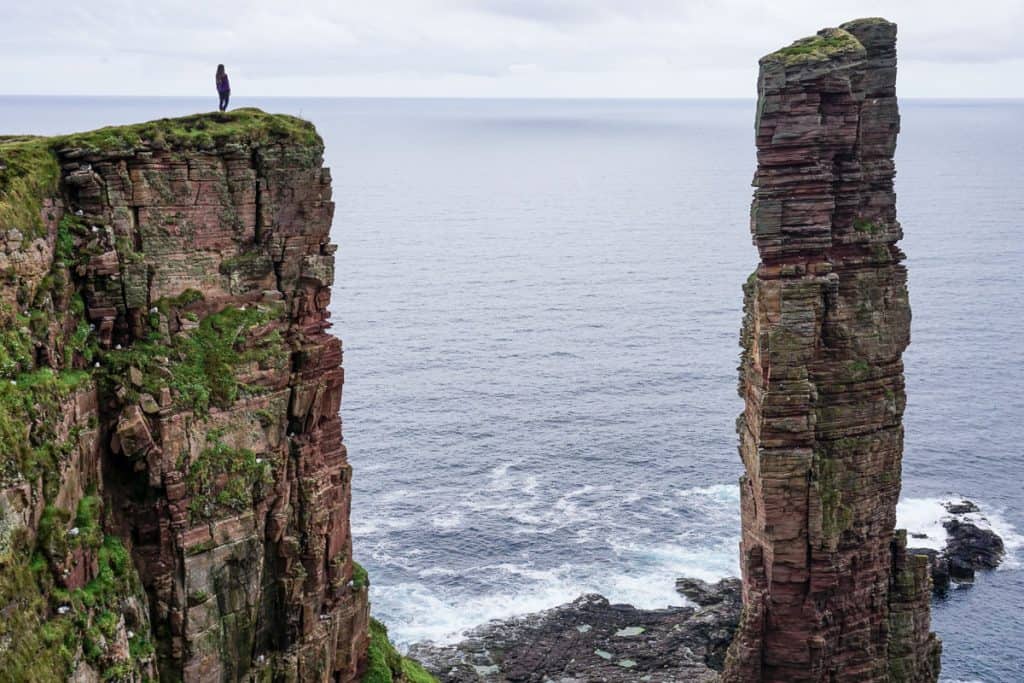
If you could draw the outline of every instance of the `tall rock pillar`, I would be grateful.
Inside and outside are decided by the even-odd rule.
[[[807,37],[760,60],[756,130],[758,161],[750,227],[762,261],[746,283],[739,390],[746,407],[737,422],[745,474],[741,480],[744,615],[728,657],[724,679],[730,681],[935,681],[938,675],[940,643],[930,629],[928,573],[924,559],[905,554],[905,534],[895,531],[895,509],[900,490],[905,398],[902,353],[909,342],[910,312],[893,188],[895,144],[900,122],[896,97],[896,25],[881,19],[863,19]]]

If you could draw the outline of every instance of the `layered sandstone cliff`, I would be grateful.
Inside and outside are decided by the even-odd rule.
[[[747,473],[742,479],[742,558],[744,614],[730,651],[724,679],[734,681],[934,681],[938,675],[940,644],[930,631],[928,558],[906,554],[906,533],[895,531],[895,509],[900,490],[905,396],[901,355],[909,341],[910,312],[893,188],[895,146],[899,123],[896,95],[896,25],[869,18],[820,32],[761,59],[756,127],[758,162],[750,227],[762,261],[746,285],[739,389],[746,407],[738,422],[740,453]]]
[[[329,172],[322,167],[322,142],[310,123],[242,109],[232,113],[162,121],[60,138],[0,138],[0,567],[0,669],[9,680],[351,681],[365,669],[369,632],[366,576],[353,562],[349,529],[350,479],[339,414],[343,378],[341,343],[326,331],[335,252],[328,238],[333,209]]]

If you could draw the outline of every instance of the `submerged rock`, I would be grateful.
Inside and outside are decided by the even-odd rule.
[[[414,645],[409,652],[442,681],[453,683],[484,682],[488,683],[550,681],[572,682],[681,681],[716,681],[729,643],[738,622],[740,609],[740,580],[729,578],[712,585],[695,579],[680,579],[677,584],[678,591],[697,605],[643,611],[628,605],[611,604],[605,597],[594,594],[582,596],[573,602],[538,613],[490,623],[468,632],[465,640],[449,647],[425,643]]]

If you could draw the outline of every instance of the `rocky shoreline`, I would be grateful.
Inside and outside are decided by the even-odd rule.
[[[648,681],[652,683],[717,681],[741,614],[741,580],[729,577],[714,584],[684,577],[676,581],[676,589],[688,605],[649,611],[611,602],[597,593],[582,596],[573,602],[544,611],[489,623],[466,632],[464,641],[443,647],[429,642],[414,644],[408,653],[444,683],[530,683],[548,681],[563,683]],[[1005,543],[989,526],[979,507],[968,499],[943,502],[948,514],[941,522],[947,533],[943,550],[909,547],[907,555],[928,555],[935,595],[940,595],[952,588],[972,585],[976,571],[996,569],[1006,557]],[[935,539],[911,533],[909,542]]]
[[[649,611],[611,603],[599,594],[584,595],[573,602],[548,610],[503,621],[496,621],[468,632],[466,639],[453,646],[438,646],[428,643],[414,645],[408,653],[441,680],[450,683],[484,682],[488,683],[557,681],[561,683],[649,681],[656,683],[675,681],[716,681],[738,621],[741,607],[740,580],[730,577],[712,585],[695,579],[678,579],[676,589],[693,605]]]

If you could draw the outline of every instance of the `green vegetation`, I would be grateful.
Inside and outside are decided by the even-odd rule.
[[[871,374],[871,367],[869,363],[861,358],[857,360],[847,361],[844,369],[845,379],[854,382],[862,381],[869,378]]]
[[[320,148],[323,144],[312,123],[292,116],[269,114],[254,108],[243,108],[228,112],[199,114],[171,119],[162,119],[133,125],[108,127],[89,132],[50,138],[49,143],[52,149],[81,148],[102,151],[128,150],[141,147],[188,149],[211,149],[230,144],[250,144],[288,142]]]
[[[368,573],[364,567],[358,563],[353,561],[353,567],[352,578],[353,586],[356,590],[360,590],[370,585]]]
[[[22,536],[14,560],[0,567],[0,604],[17,607],[6,611],[5,619],[0,621],[0,639],[10,646],[0,650],[0,669],[8,677],[4,680],[49,681],[66,680],[79,646],[87,661],[100,671],[109,665],[109,647],[117,632],[121,603],[125,596],[141,593],[141,586],[127,551],[118,539],[108,536],[94,547],[99,570],[95,578],[82,588],[71,591],[58,587],[45,554],[49,550],[40,544],[40,551],[33,554]],[[48,508],[44,517],[50,526],[46,533],[63,537],[67,514]],[[80,505],[76,519],[90,523],[98,514],[97,502],[92,500]],[[138,643],[130,641],[133,656],[145,657],[148,642],[143,639]],[[136,666],[130,662],[118,662],[111,667],[130,675]],[[122,676],[103,680],[132,680]],[[31,563],[16,559],[32,556]]]
[[[211,443],[189,467],[185,482],[190,499],[189,508],[192,523],[213,518],[223,511],[239,512],[252,507],[254,499],[262,495],[262,488],[273,483],[273,475],[271,463],[258,459],[252,450],[233,448],[221,442],[221,433],[213,432],[207,437]]]
[[[5,479],[22,477],[31,481],[44,475],[44,489],[48,492],[55,487],[59,461],[71,451],[77,439],[77,433],[73,432],[67,440],[58,439],[57,429],[61,421],[61,401],[91,379],[86,371],[72,371],[55,372],[48,367],[22,374],[15,379],[0,379],[0,454],[0,478]]]
[[[238,383],[237,370],[240,366],[255,362],[261,367],[286,367],[288,356],[280,332],[272,331],[253,339],[253,330],[277,317],[277,309],[253,306],[245,309],[230,307],[204,318],[196,329],[188,333],[177,335],[170,343],[153,334],[148,341],[136,342],[131,348],[106,354],[108,378],[114,383],[130,387],[129,370],[134,367],[141,371],[143,378],[140,389],[157,397],[161,388],[171,387],[177,406],[205,414],[210,406],[227,407],[236,401],[243,392],[256,393],[253,389]],[[160,305],[177,306],[192,300],[189,289],[172,304],[162,301]],[[131,393],[129,400],[137,400],[137,394]]]
[[[83,497],[79,502],[76,513],[75,524],[79,531],[78,542],[89,547],[97,547],[103,542],[102,522],[100,515],[102,508],[102,499],[94,493]]]
[[[801,39],[788,46],[766,56],[764,60],[781,62],[786,65],[800,63],[826,60],[838,54],[849,52],[864,51],[863,47],[853,35],[842,29],[831,29],[814,36]]]
[[[812,485],[818,493],[822,510],[822,533],[824,542],[834,547],[843,531],[849,528],[852,522],[852,511],[843,504],[842,485],[842,464],[838,459],[816,451],[813,456],[812,465]]]
[[[362,679],[362,683],[438,683],[436,679],[414,660],[402,656],[389,640],[386,627],[375,619],[371,618],[370,629],[370,641],[368,653],[368,668]]]
[[[50,148],[48,138],[20,137],[0,138],[0,230],[19,229],[26,239],[42,235],[44,230],[42,211],[44,198],[51,197],[56,193],[60,172],[57,160]]]
[[[290,354],[281,333],[265,324],[280,317],[280,306],[229,308],[199,320],[209,307],[188,308],[203,298],[195,289],[150,305],[158,309],[149,319],[154,329],[164,331],[127,348],[100,352],[80,291],[69,283],[80,275],[75,267],[109,247],[110,229],[95,230],[89,219],[68,212],[57,222],[52,270],[22,279],[14,266],[0,273],[8,295],[0,306],[0,486],[27,480],[35,492],[40,481],[45,505],[35,540],[30,538],[15,515],[0,522],[0,680],[66,681],[78,652],[108,681],[137,680],[137,661],[153,656],[154,646],[145,633],[128,639],[132,661],[112,661],[110,647],[118,632],[125,599],[143,592],[127,551],[118,539],[104,536],[102,499],[91,491],[69,510],[57,506],[61,467],[79,443],[81,433],[97,426],[97,417],[68,431],[63,408],[74,393],[102,380],[108,401],[119,384],[129,390],[128,400],[168,387],[178,405],[203,413],[260,390],[238,381],[249,366],[285,368]],[[73,147],[113,153],[134,148],[243,149],[248,145],[286,143],[293,146],[275,152],[294,162],[316,161],[323,145],[311,123],[249,109],[222,114],[201,115],[51,138],[0,137],[0,234],[22,233],[22,248],[54,226],[55,215],[45,215],[44,203],[59,193],[61,151]],[[202,511],[248,507],[271,480],[272,464],[259,462],[251,450],[230,447],[216,439],[190,469],[188,485],[209,503]],[[145,271],[130,239],[121,236],[114,241],[127,277]],[[95,561],[98,571],[90,583],[70,591],[62,581],[81,580],[81,573],[65,573],[75,561],[79,570]],[[174,316],[196,322],[195,329],[168,338],[166,321]],[[229,270],[266,267],[257,254],[244,254],[229,264]],[[151,179],[158,192],[162,176]]]
[[[213,149],[232,144],[253,145],[284,142],[311,148],[318,155],[324,146],[312,123],[292,116],[269,114],[254,108],[243,108],[228,112],[199,114],[171,119],[163,119],[133,125],[109,127],[87,132],[54,137],[0,136],[0,231],[16,228],[22,232],[26,240],[43,235],[44,225],[42,215],[43,199],[56,195],[60,172],[56,151],[69,148],[79,148],[103,152],[124,151],[139,148]]]
[[[34,344],[30,327],[31,321],[29,317],[19,313],[12,316],[10,322],[5,325],[0,333],[0,380],[13,378],[22,373],[31,369],[34,363]]]
[[[860,218],[854,219],[853,226],[855,231],[874,235],[880,232],[883,228],[878,223]]]

